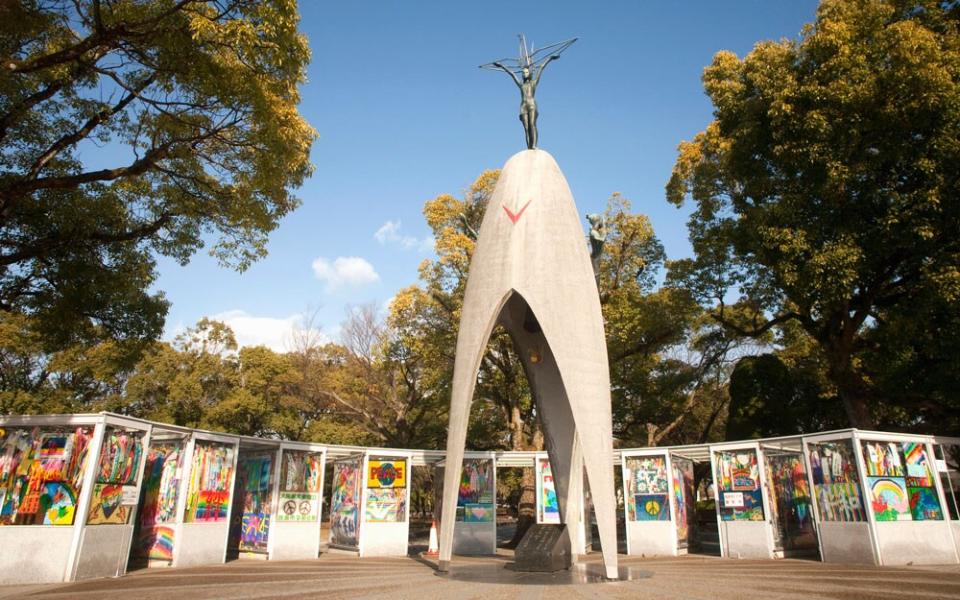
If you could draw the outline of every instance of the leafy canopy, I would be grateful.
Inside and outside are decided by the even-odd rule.
[[[264,254],[267,235],[299,202],[290,192],[310,173],[309,151],[315,133],[296,110],[309,56],[307,41],[299,32],[296,0],[23,0],[0,5],[0,309],[32,315],[52,348],[99,336],[156,338],[168,305],[161,294],[147,291],[155,278],[154,252],[185,262],[207,242],[220,263],[242,269]]]
[[[825,0],[798,41],[761,42],[743,60],[728,52],[719,52],[703,75],[704,86],[715,107],[715,120],[691,142],[683,142],[667,190],[669,200],[679,206],[690,198],[697,206],[688,225],[696,258],[673,263],[672,281],[719,305],[716,318],[741,334],[758,335],[786,322],[797,322],[817,343],[852,424],[866,428],[874,424],[870,401],[878,395],[869,367],[859,358],[870,344],[867,333],[885,327],[888,313],[935,295],[957,308],[960,297],[960,88],[960,10],[954,2],[850,1]],[[724,310],[725,299],[736,295],[745,318],[732,319]]]

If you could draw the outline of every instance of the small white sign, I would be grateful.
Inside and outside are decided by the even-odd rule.
[[[938,472],[948,472],[949,470],[946,461],[942,459],[936,459],[936,467]]]
[[[121,505],[137,505],[139,498],[139,489],[134,485],[122,486],[122,492]]]
[[[725,492],[723,495],[724,508],[744,508],[744,497],[742,492]]]

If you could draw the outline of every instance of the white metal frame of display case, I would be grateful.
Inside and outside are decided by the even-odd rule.
[[[188,440],[184,456],[184,467],[177,499],[177,511],[178,517],[174,533],[174,548],[171,566],[176,567],[195,566],[226,562],[237,468],[239,453],[239,436],[194,430]],[[233,447],[232,475],[228,487],[229,493],[226,520],[208,523],[200,522],[186,522],[185,515],[190,480],[192,476],[193,461],[197,442],[211,442]]]
[[[623,493],[624,498],[623,507],[627,555],[653,556],[677,556],[679,552],[676,529],[676,511],[673,506],[674,488],[672,473],[672,458],[668,449],[655,447],[641,450],[624,450],[620,452]],[[667,477],[667,503],[670,517],[669,521],[633,521],[629,512],[630,501],[627,497],[629,470],[627,464],[629,459],[640,457],[664,457]]]
[[[867,491],[865,485],[865,475],[859,445],[854,437],[854,429],[802,436],[802,449],[814,511],[814,525],[817,536],[820,560],[824,562],[836,562],[870,564],[878,564],[878,553]],[[856,462],[860,495],[867,520],[862,522],[824,521],[821,517],[820,500],[814,480],[814,474],[810,460],[810,445],[825,442],[838,442],[849,441],[853,448],[853,457]]]
[[[576,532],[576,542],[571,550],[574,556],[587,554],[588,546],[592,545],[591,533],[588,529],[590,507],[586,501],[587,495],[586,478],[582,473],[580,477],[581,487],[580,501],[582,509],[579,513],[579,520]],[[541,461],[546,459],[549,463],[549,454],[545,452],[535,452],[533,456],[536,486],[535,495],[536,523],[541,524],[545,523],[541,517],[543,505],[542,494],[542,472]],[[571,473],[571,480],[575,480],[576,474]]]
[[[174,511],[173,520],[151,525],[155,528],[160,527],[168,528],[176,532],[178,525],[182,522],[183,514],[179,510],[180,486],[187,468],[186,461],[189,443],[194,430],[185,427],[163,424],[154,424],[150,440],[150,445],[178,442],[181,446],[181,451],[178,459],[179,467],[177,498],[177,504]],[[144,566],[148,568],[168,567],[172,566],[172,559],[168,560],[144,558]],[[144,506],[138,505],[134,520],[135,530],[139,527],[140,512]],[[145,446],[144,469],[150,452],[150,446]],[[176,536],[173,541],[175,551],[176,545]],[[141,488],[146,483],[142,481]]]
[[[359,519],[358,552],[360,557],[407,556],[411,507],[410,496],[412,477],[412,456],[409,452],[386,449],[368,449],[364,455],[361,477],[362,488]],[[406,508],[403,523],[394,523],[368,522],[366,518],[366,506],[369,491],[367,485],[369,462],[371,458],[378,460],[403,459],[406,466],[405,480],[406,486]]]
[[[455,522],[454,528],[453,554],[458,555],[476,556],[487,555],[495,555],[497,550],[497,486],[497,451],[465,451],[463,460],[490,460],[492,465],[493,485],[493,501],[494,515],[491,523],[461,522]],[[434,463],[436,471],[434,481],[443,481],[442,470],[447,468],[445,459]],[[477,541],[477,538],[489,537],[490,551],[470,551],[471,547],[481,547],[488,543],[484,541]],[[435,490],[435,507],[439,507],[441,496],[440,490]],[[437,526],[440,522],[439,514],[435,516]]]
[[[273,518],[271,524],[271,530],[268,542],[268,555],[270,559],[289,560],[318,558],[321,547],[321,530],[323,519],[323,504],[327,453],[325,446],[313,443],[284,441],[280,443],[276,456],[277,463]],[[283,453],[288,451],[314,453],[319,453],[321,466],[319,490],[316,494],[317,508],[317,517],[315,521],[280,522],[277,518],[281,509],[279,504],[282,484]]]
[[[774,554],[773,526],[767,487],[764,457],[759,441],[741,441],[709,445],[710,460],[715,492],[715,510],[722,557],[772,559]],[[759,485],[761,494],[764,517],[763,521],[726,521],[722,519],[721,511],[722,491],[720,487],[717,452],[734,452],[738,450],[752,450],[756,452],[758,468]]]
[[[932,436],[888,433],[862,430],[852,430],[853,437],[862,478],[861,485],[871,530],[877,565],[939,564],[960,563],[960,556],[955,543],[944,492],[937,469]],[[870,501],[872,493],[868,486],[866,468],[862,445],[863,441],[870,442],[892,442],[900,444],[907,442],[923,443],[932,473],[934,485],[944,518],[940,520],[877,522]],[[904,463],[904,477],[906,477],[906,464]]]
[[[960,476],[957,470],[951,471],[946,460],[946,456],[943,446],[956,446],[960,447],[960,438],[943,436],[934,436],[932,441],[935,450],[939,447],[944,454],[943,464],[934,456],[936,476],[939,481],[940,474],[945,473],[949,482],[955,477],[950,473],[955,473]],[[949,509],[949,506],[944,506],[944,516],[950,523],[951,532],[953,536],[955,546],[960,554],[960,519],[954,519],[952,514]],[[955,510],[960,506],[960,498],[954,493],[954,485],[951,483],[949,490],[945,488],[943,490],[944,499],[948,500],[948,504],[953,505]]]
[[[89,483],[89,490],[82,499],[78,499],[76,522],[82,526],[74,532],[75,540],[70,550],[77,555],[71,560],[71,571],[66,578],[67,581],[122,575],[127,569],[139,507],[139,503],[132,505],[130,519],[124,524],[87,525],[87,520],[98,468],[100,455],[107,429],[111,427],[141,431],[143,435],[141,439],[142,451],[135,484],[135,497],[139,499],[142,486],[147,452],[150,442],[153,426],[150,422],[101,412],[102,422],[90,448],[90,456],[84,481]],[[90,548],[85,547],[89,541]]]
[[[267,550],[263,552],[230,547],[230,539],[228,534],[227,556],[236,551],[238,559],[257,559],[268,560],[273,558],[273,540],[276,523],[276,515],[279,508],[279,498],[280,466],[279,462],[281,445],[281,441],[247,436],[238,436],[239,445],[237,450],[236,465],[239,470],[241,455],[270,455],[272,463],[271,470],[270,492],[268,504],[270,518],[268,528]],[[235,474],[233,485],[234,496],[231,497],[231,504],[235,499],[236,489],[239,479]],[[233,524],[232,520],[235,515],[231,515],[231,528]]]
[[[45,525],[15,525],[0,527],[0,547],[18,550],[0,553],[11,561],[0,559],[0,582],[5,584],[22,583],[49,583],[96,577],[121,575],[126,571],[135,520],[137,506],[133,507],[134,518],[125,524],[87,526],[87,517],[96,480],[104,434],[109,426],[142,431],[143,454],[140,461],[135,486],[138,495],[142,484],[146,448],[149,443],[152,423],[105,413],[98,414],[14,416],[0,418],[0,426],[14,428],[48,427],[75,428],[81,426],[92,427],[91,438],[84,467],[83,484],[78,494],[72,526]],[[106,538],[106,543],[94,543],[88,551],[83,550],[88,530],[94,530],[92,537]],[[17,561],[27,558],[33,561],[32,568],[25,568]],[[36,567],[44,561],[57,563],[44,570]]]
[[[816,506],[814,502],[816,493],[813,484],[809,455],[803,442],[804,438],[800,436],[785,437],[768,439],[758,441],[762,450],[764,450],[764,460],[767,460],[766,450],[770,450],[782,453],[795,453],[800,455],[803,466],[810,495],[810,506],[811,512],[810,517],[817,544],[816,550],[818,559],[822,554],[819,530],[817,524],[819,517]],[[778,525],[772,521],[772,513],[769,519],[771,526],[771,534],[774,540],[774,558],[784,558],[787,551],[782,547],[778,549],[776,545],[777,534],[776,529]],[[777,500],[773,497],[774,482],[767,480],[769,500],[770,509]],[[766,461],[763,466],[766,470]]]

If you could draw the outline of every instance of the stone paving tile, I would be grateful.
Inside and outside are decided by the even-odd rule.
[[[447,576],[436,575],[430,562],[415,558],[363,559],[340,555],[325,555],[314,561],[269,562],[236,561],[223,565],[186,569],[141,570],[120,578],[92,580],[73,584],[0,587],[0,598],[103,600],[201,600],[225,598],[236,600],[286,599],[361,600],[429,600],[453,598],[460,600],[683,600],[870,600],[883,597],[924,600],[960,598],[960,570],[957,566],[880,568],[869,566],[833,565],[797,560],[762,561],[730,560],[696,556],[662,559],[620,558],[621,566],[635,574],[648,573],[652,576],[631,581],[561,585],[543,585],[551,576],[526,576],[502,569],[510,558],[455,558],[453,572]],[[587,569],[599,562],[598,554],[581,559]]]

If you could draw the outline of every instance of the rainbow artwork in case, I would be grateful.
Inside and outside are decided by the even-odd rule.
[[[876,521],[895,521],[912,520],[909,499],[907,494],[905,482],[903,477],[876,477],[868,476],[867,481],[871,497],[871,505]]]

